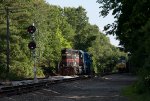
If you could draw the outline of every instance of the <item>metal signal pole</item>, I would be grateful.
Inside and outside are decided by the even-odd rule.
[[[27,31],[29,31],[27,32],[31,35],[31,39],[32,41],[28,44],[28,48],[31,50],[34,63],[33,71],[34,75],[34,82],[37,83],[38,81],[36,74],[37,73],[36,62],[36,49],[35,51],[36,47],[35,37],[36,27],[34,26],[34,22],[33,25],[29,26]]]

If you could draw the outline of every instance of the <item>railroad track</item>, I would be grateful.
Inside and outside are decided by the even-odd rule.
[[[0,89],[0,97],[9,96],[21,94],[31,92],[42,89],[43,88],[49,87],[50,85],[58,83],[67,82],[73,81],[76,80],[87,79],[92,77],[90,76],[77,76],[79,77],[69,78],[61,79],[57,80],[53,80],[43,79],[44,80],[40,79],[41,80],[37,83],[32,82],[28,83],[25,83],[21,85],[9,86],[5,86]]]

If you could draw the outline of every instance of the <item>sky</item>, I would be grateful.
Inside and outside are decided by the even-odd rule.
[[[64,7],[77,7],[81,6],[85,9],[87,13],[87,17],[89,18],[89,23],[93,25],[95,24],[96,25],[99,27],[100,31],[104,33],[103,31],[103,27],[108,24],[113,22],[114,20],[112,16],[110,15],[109,15],[106,17],[105,18],[101,17],[100,16],[99,11],[100,13],[99,4],[95,2],[97,1],[95,0],[46,0],[47,3],[48,1],[48,3],[53,5],[57,5],[63,8]],[[108,36],[110,39],[111,44],[116,45],[114,46],[118,46],[119,42],[119,41],[115,39],[115,37],[111,35],[110,37],[110,35]]]

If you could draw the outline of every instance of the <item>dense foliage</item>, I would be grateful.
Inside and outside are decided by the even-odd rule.
[[[140,71],[140,84],[144,85],[142,86],[144,87],[148,87],[150,83],[150,51],[149,53],[150,49],[150,0],[97,0],[97,1],[100,5],[101,10],[100,12],[101,16],[107,16],[111,10],[113,17],[117,19],[116,20],[114,23],[106,25],[104,29],[107,33],[108,34],[116,34],[117,37],[120,41],[120,45],[122,45],[125,49],[127,51],[131,53],[131,55],[132,69],[137,72],[138,71]],[[144,90],[146,89],[141,88]]]
[[[78,8],[72,8],[68,7],[62,8],[58,6],[51,5],[47,3],[43,0],[0,0],[0,14],[1,12],[0,19],[0,78],[3,79],[5,78],[7,73],[6,70],[6,46],[7,48],[6,41],[6,15],[5,8],[9,8],[10,34],[10,69],[8,78],[14,78],[19,77],[28,78],[33,77],[33,58],[31,52],[28,48],[28,44],[31,40],[31,35],[27,31],[27,27],[33,23],[37,29],[35,35],[35,39],[37,44],[36,53],[36,66],[38,70],[37,75],[39,77],[43,76],[42,68],[50,68],[55,70],[57,66],[60,61],[60,52],[62,48],[68,48],[79,49],[87,51],[93,55],[93,66],[94,70],[98,73],[102,71],[102,69],[106,68],[113,64],[117,60],[119,56],[124,55],[124,53],[122,53],[116,48],[110,44],[109,39],[105,35],[101,33],[96,25],[92,25],[88,22],[88,18],[86,15],[85,9],[79,6]]]

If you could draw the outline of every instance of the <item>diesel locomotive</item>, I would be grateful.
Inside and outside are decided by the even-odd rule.
[[[126,72],[127,70],[126,62],[127,64],[127,62],[125,57],[123,56],[121,56],[116,65],[118,72]]]
[[[66,49],[62,49],[61,52],[61,61],[58,67],[58,70],[59,74],[64,75],[90,75],[91,73],[92,60],[91,55],[86,52],[85,52],[81,50],[68,49],[64,48]]]

